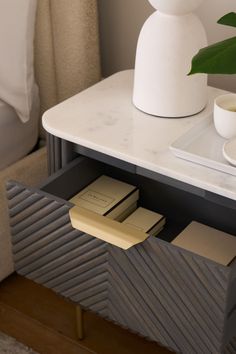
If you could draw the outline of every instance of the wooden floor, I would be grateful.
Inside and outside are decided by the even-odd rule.
[[[85,313],[85,339],[81,341],[77,341],[76,332],[75,305],[66,301],[49,290],[15,274],[0,284],[0,331],[12,336],[42,354],[87,354],[91,353],[102,354],[167,354],[171,352],[128,332],[115,325],[104,320],[88,312]]]

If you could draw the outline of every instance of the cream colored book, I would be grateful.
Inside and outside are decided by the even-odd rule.
[[[133,210],[135,204],[136,204],[139,197],[139,191],[137,187],[123,182],[107,176],[103,175],[86,187],[76,195],[69,200],[77,206],[87,209],[112,219],[122,219],[122,215],[126,216],[127,210]]]
[[[236,257],[236,237],[208,226],[202,224],[197,222],[193,222],[183,230],[171,243],[175,245],[207,258],[226,266]]]
[[[139,230],[143,231],[151,236],[155,236],[163,229],[165,222],[166,221],[164,216],[162,215],[147,209],[140,207],[139,207],[129,216],[122,222],[138,230]]]

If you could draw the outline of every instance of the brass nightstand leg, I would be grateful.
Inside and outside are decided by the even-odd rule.
[[[79,305],[76,305],[76,327],[78,339],[81,340],[84,338],[84,334],[83,317],[83,311]]]

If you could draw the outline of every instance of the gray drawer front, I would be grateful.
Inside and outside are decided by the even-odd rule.
[[[8,182],[7,189],[15,266],[18,273],[43,285],[110,320],[178,352],[189,354],[196,353],[223,353],[223,346],[235,336],[236,323],[233,316],[236,303],[232,297],[236,290],[236,262],[229,267],[224,267],[158,239],[151,237],[141,244],[125,251],[71,228],[68,212],[73,205],[66,201],[41,190],[26,187],[16,182]],[[82,177],[77,180],[79,189],[102,172],[98,168],[92,169],[89,163],[82,159],[79,163]],[[53,177],[44,185],[44,190],[55,182],[58,190],[61,181],[69,180],[70,171],[77,167],[74,161],[69,168]],[[235,353],[235,345],[233,341],[224,352]],[[70,185],[67,194],[71,193]]]

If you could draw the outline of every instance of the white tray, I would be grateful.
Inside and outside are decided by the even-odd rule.
[[[170,147],[171,150],[177,157],[200,164],[232,175],[236,176],[236,168],[228,163],[224,157],[222,152],[223,146],[226,140],[218,135],[214,127],[213,123],[213,119],[212,115],[195,126],[173,143]]]

